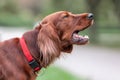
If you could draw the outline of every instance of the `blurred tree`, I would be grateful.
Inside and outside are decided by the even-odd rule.
[[[16,3],[12,0],[5,0],[4,3],[4,5],[2,7],[2,11],[8,12],[9,13],[16,14],[18,12],[18,8]]]
[[[40,14],[41,10],[40,4],[40,0],[36,0],[36,1],[33,0],[33,1],[29,8],[30,8],[30,10],[34,13],[32,14],[36,15]]]
[[[114,8],[116,15],[117,15],[119,20],[120,20],[120,8],[119,10],[120,6],[120,0],[112,0],[113,3],[115,7],[115,10]]]
[[[53,0],[53,5],[55,10],[57,11],[61,10],[65,10],[70,11],[76,13],[85,12],[86,11],[85,8],[86,7],[84,1],[82,0],[74,0],[74,2],[73,4],[73,0],[58,0],[60,1],[56,0]]]
[[[99,9],[98,8],[101,1],[102,0],[86,0],[87,5],[88,7],[88,11],[94,14],[95,15],[94,20],[96,21],[98,19],[98,13]],[[90,28],[90,32],[91,42],[95,43],[98,42],[98,26],[97,22],[95,22],[94,26]]]
[[[30,12],[34,15],[38,15],[40,13],[41,9],[40,5],[41,3],[40,4],[41,0],[19,0],[17,1],[19,8],[20,6],[21,11],[26,11]]]
[[[53,0],[53,2],[54,8],[59,10],[64,9],[63,5],[64,7],[64,1],[66,0]],[[60,6],[60,4],[61,4],[61,5]]]

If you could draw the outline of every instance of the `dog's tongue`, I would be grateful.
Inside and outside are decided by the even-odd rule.
[[[89,37],[87,35],[83,36],[79,35],[76,33],[74,33],[72,38],[73,42],[78,43],[83,43],[89,40]]]

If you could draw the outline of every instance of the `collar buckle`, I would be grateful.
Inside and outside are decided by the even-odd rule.
[[[33,69],[36,71],[40,70],[40,66],[37,61],[33,59],[33,60],[29,62],[29,64],[32,68]]]

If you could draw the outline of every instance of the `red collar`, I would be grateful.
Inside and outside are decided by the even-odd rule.
[[[29,63],[29,64],[31,67],[35,72],[40,70],[41,68],[39,64],[32,56],[29,50],[23,37],[20,39],[20,44],[22,48],[24,54],[26,58]]]

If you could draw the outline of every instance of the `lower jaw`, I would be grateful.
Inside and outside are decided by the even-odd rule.
[[[71,42],[74,44],[80,45],[85,44],[87,44],[89,41],[89,37],[87,35],[83,36],[79,35],[76,33],[75,32],[72,36]]]
[[[89,39],[88,41],[80,42],[72,42],[72,44],[80,45],[84,45],[89,43]]]

